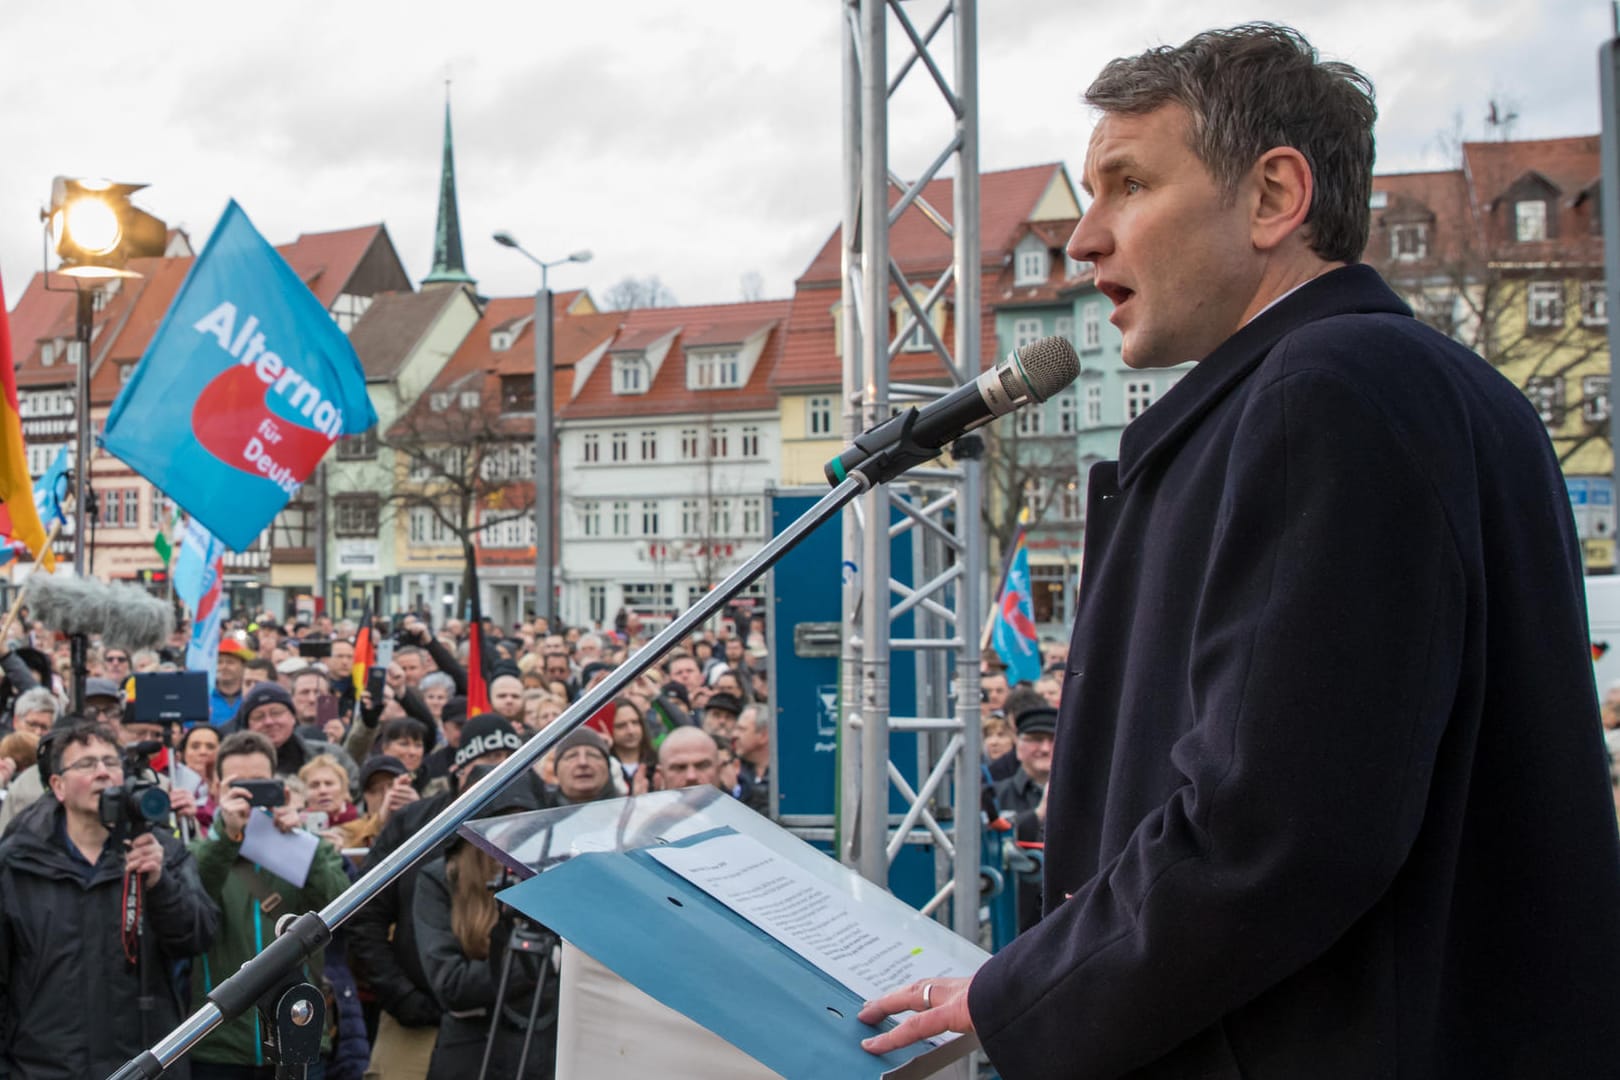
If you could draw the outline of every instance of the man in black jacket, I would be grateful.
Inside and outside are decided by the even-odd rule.
[[[390,1078],[425,1077],[437,1035],[441,1011],[422,966],[416,943],[413,910],[417,874],[431,855],[389,883],[355,914],[348,924],[350,966],[359,982],[370,988],[382,1010],[373,1051],[371,1070]],[[452,770],[458,786],[405,807],[391,816],[371,848],[365,869],[372,868],[454,800],[467,776],[481,766],[497,765],[523,744],[509,722],[486,713],[466,723]],[[530,785],[537,794],[543,790],[536,776]]]
[[[82,724],[61,732],[53,742],[52,806],[36,805],[0,848],[0,1076],[21,1080],[107,1076],[178,1024],[186,1012],[170,973],[174,962],[207,950],[217,929],[220,914],[201,886],[193,859],[182,844],[159,828],[124,844],[111,837],[99,814],[100,793],[123,782],[119,747],[110,729]],[[123,938],[122,917],[127,874],[139,879],[141,934]],[[167,1075],[185,1077],[190,1071],[181,1061]]]
[[[905,1008],[922,1011],[867,1047],[875,1051],[947,1029],[976,1031],[1003,1080],[1043,1077],[1454,1078],[1613,1077],[1620,1061],[1620,857],[1588,648],[1580,553],[1563,478],[1543,424],[1523,393],[1484,361],[1422,324],[1359,257],[1368,240],[1375,107],[1366,80],[1283,27],[1254,24],[1110,63],[1086,95],[1102,111],[1082,174],[1093,199],[1067,247],[1114,302],[1124,361],[1140,372],[1200,360],[1124,431],[1119,458],[1089,473],[1083,585],[1062,697],[1047,804],[1043,918],[967,979],[918,982],[861,1010],[866,1023]]]

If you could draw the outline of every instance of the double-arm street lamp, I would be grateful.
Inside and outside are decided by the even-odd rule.
[[[564,264],[588,262],[592,257],[590,250],[580,250],[560,259],[545,261],[525,250],[509,232],[499,231],[492,236],[496,242],[521,254],[541,269],[541,286],[535,297],[534,327],[535,331],[534,399],[536,575],[535,616],[545,618],[553,633],[557,624],[553,578],[555,554],[553,547],[554,470],[553,335],[553,305],[548,283],[548,269]]]

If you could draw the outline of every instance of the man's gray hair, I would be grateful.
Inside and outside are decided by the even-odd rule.
[[[1320,61],[1316,51],[1295,29],[1268,23],[1252,23],[1228,29],[1203,32],[1179,46],[1164,46],[1110,62],[1085,93],[1085,101],[1107,113],[1141,115],[1171,103],[1184,107],[1190,115],[1189,147],[1230,196],[1263,153],[1282,146],[1298,150],[1309,164],[1314,185],[1304,230],[1313,252],[1326,261],[1358,262],[1368,240],[1376,110],[1373,88],[1369,79],[1349,64]]]
[[[418,690],[422,692],[437,688],[444,689],[453,696],[456,689],[453,677],[443,671],[435,671],[424,675],[419,682]]]
[[[13,708],[13,716],[19,717],[36,712],[50,711],[53,722],[61,716],[61,703],[54,693],[43,687],[36,687],[21,694],[16,701]]]

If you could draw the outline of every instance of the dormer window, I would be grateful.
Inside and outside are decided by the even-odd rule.
[[[1517,242],[1533,242],[1547,240],[1548,233],[1547,202],[1540,199],[1528,199],[1514,203],[1515,227],[1515,238]]]
[[[528,375],[505,375],[500,377],[501,399],[501,409],[503,413],[533,413],[535,406],[535,387],[533,378]]]
[[[459,400],[461,408],[465,410],[477,410],[480,404],[480,391],[472,390],[460,392]]]
[[[513,346],[514,336],[509,330],[498,330],[491,333],[491,350],[496,351],[507,351]]]
[[[742,386],[740,352],[737,348],[730,348],[689,352],[687,358],[687,388],[693,390],[736,388]]]
[[[1388,192],[1384,191],[1373,191],[1370,196],[1369,204],[1369,208],[1375,210],[1380,210],[1385,209],[1388,205]]]
[[[52,341],[43,341],[40,346],[40,361],[43,366],[50,366],[54,364],[57,358],[56,342]]]
[[[1015,252],[1015,286],[1031,286],[1044,284],[1050,272],[1050,253],[1044,242],[1032,233],[1020,243]]]
[[[442,412],[447,410],[450,406],[452,395],[447,392],[435,392],[430,397],[430,406],[433,412]]]
[[[1065,252],[1064,257],[1064,271],[1066,279],[1075,279],[1086,273],[1094,271],[1094,264],[1089,261],[1077,260]]]
[[[121,386],[128,383],[135,369],[135,364],[125,364],[119,366],[119,381]]]
[[[1400,261],[1414,261],[1424,259],[1428,253],[1428,226],[1424,223],[1395,225],[1391,230],[1391,258]]]
[[[644,394],[648,392],[650,382],[644,358],[641,354],[615,357],[613,361],[613,393],[618,394]]]

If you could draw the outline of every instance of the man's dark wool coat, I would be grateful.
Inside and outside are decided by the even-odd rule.
[[[969,991],[975,1026],[1003,1080],[1055,1077],[1472,1080],[1620,1076],[1620,854],[1589,656],[1580,559],[1564,482],[1540,419],[1522,394],[1479,358],[1419,323],[1370,268],[1352,266],[1328,272],[1262,313],[1196,366],[1124,433],[1119,462],[1096,465],[1089,477],[1085,569],[1056,738],[1047,827],[1044,920],[985,964]]]

